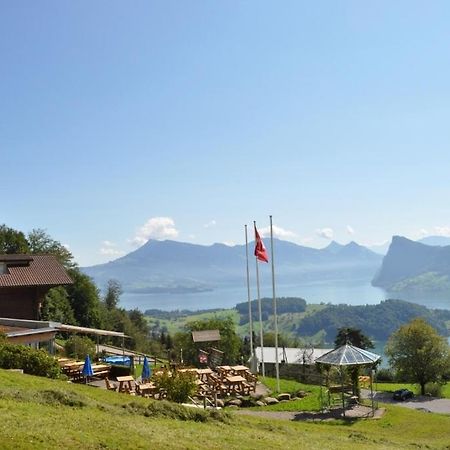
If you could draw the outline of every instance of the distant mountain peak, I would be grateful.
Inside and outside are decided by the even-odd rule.
[[[333,240],[332,240],[328,246],[324,248],[325,251],[335,254],[341,251],[344,246]]]

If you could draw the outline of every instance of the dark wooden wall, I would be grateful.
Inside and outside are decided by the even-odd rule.
[[[39,316],[40,302],[42,298],[42,292],[35,288],[29,288],[20,287],[16,288],[0,288],[0,317],[25,319],[34,320],[39,320]]]

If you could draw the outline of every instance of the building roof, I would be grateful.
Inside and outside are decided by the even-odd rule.
[[[18,332],[24,333],[25,332],[29,332],[37,330],[54,331],[55,333],[59,331],[64,332],[80,333],[107,336],[114,336],[128,338],[123,332],[119,332],[99,329],[75,326],[63,324],[58,322],[30,320],[26,319],[4,318],[0,318],[0,331],[2,331],[8,336],[13,335]]]
[[[363,365],[373,364],[380,359],[380,355],[375,354],[366,350],[347,344],[342,346],[330,351],[319,358],[315,362],[328,365],[342,366]]]
[[[21,287],[44,286],[50,286],[67,285],[73,283],[71,279],[55,256],[51,255],[0,255],[0,262],[6,263],[6,273],[0,273],[0,287]]]
[[[314,363],[317,358],[329,352],[331,349],[311,348],[288,348],[278,347],[278,361],[279,363],[283,362],[287,364],[305,364],[309,365]],[[262,361],[262,356],[264,357],[264,363],[276,363],[275,353],[275,347],[263,347],[263,355],[261,351],[261,347],[256,347],[255,352],[258,361]]]

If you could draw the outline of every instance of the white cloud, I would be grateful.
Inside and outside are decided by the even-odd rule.
[[[450,237],[450,227],[448,226],[435,226],[428,230],[423,228],[413,233],[413,239],[420,239],[429,236],[441,236]]]
[[[330,240],[333,238],[334,234],[334,233],[333,229],[326,227],[325,228],[317,229],[316,232],[317,235],[322,238]]]
[[[348,234],[353,235],[355,234],[355,231],[353,227],[349,225],[347,225],[346,228]]]
[[[310,237],[303,237],[305,238],[301,238],[299,242],[303,245],[306,246],[307,246],[314,242],[314,238]]]
[[[169,239],[176,238],[179,233],[175,226],[174,220],[169,217],[155,217],[149,219],[143,226],[138,229],[135,236],[131,240],[132,243],[139,246],[144,244],[150,239]]]
[[[207,223],[202,226],[205,228],[209,228],[215,226],[217,224],[216,220],[213,219]]]
[[[100,253],[101,255],[110,256],[119,256],[124,254],[124,252],[116,248],[117,247],[115,243],[114,243],[110,241],[106,240],[102,242],[102,246],[100,249]]]
[[[273,233],[274,237],[276,237],[280,239],[292,239],[298,236],[293,232],[289,230],[284,229],[280,227],[273,225],[272,230],[273,228]],[[264,227],[266,228],[258,229],[258,230],[261,236],[264,237],[270,237],[270,227]]]
[[[233,241],[225,241],[221,243],[227,246],[232,247],[236,245],[237,244]]]
[[[435,234],[439,235],[440,236],[450,237],[450,227],[446,226],[440,227],[442,226],[435,226],[434,228]]]

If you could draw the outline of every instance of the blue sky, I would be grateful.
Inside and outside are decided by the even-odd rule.
[[[343,243],[353,240],[366,244],[381,243],[397,233],[415,238],[429,234],[450,235],[449,137],[450,133],[450,2],[392,2],[328,1],[316,2],[120,1],[0,1],[0,162],[2,177],[1,223],[26,232],[34,228],[45,228],[51,236],[69,246],[81,266],[106,261],[130,251],[150,237],[201,243],[243,243],[243,225],[256,220],[261,229],[268,226],[268,215],[272,213],[278,236],[316,247],[326,246],[331,238]]]

